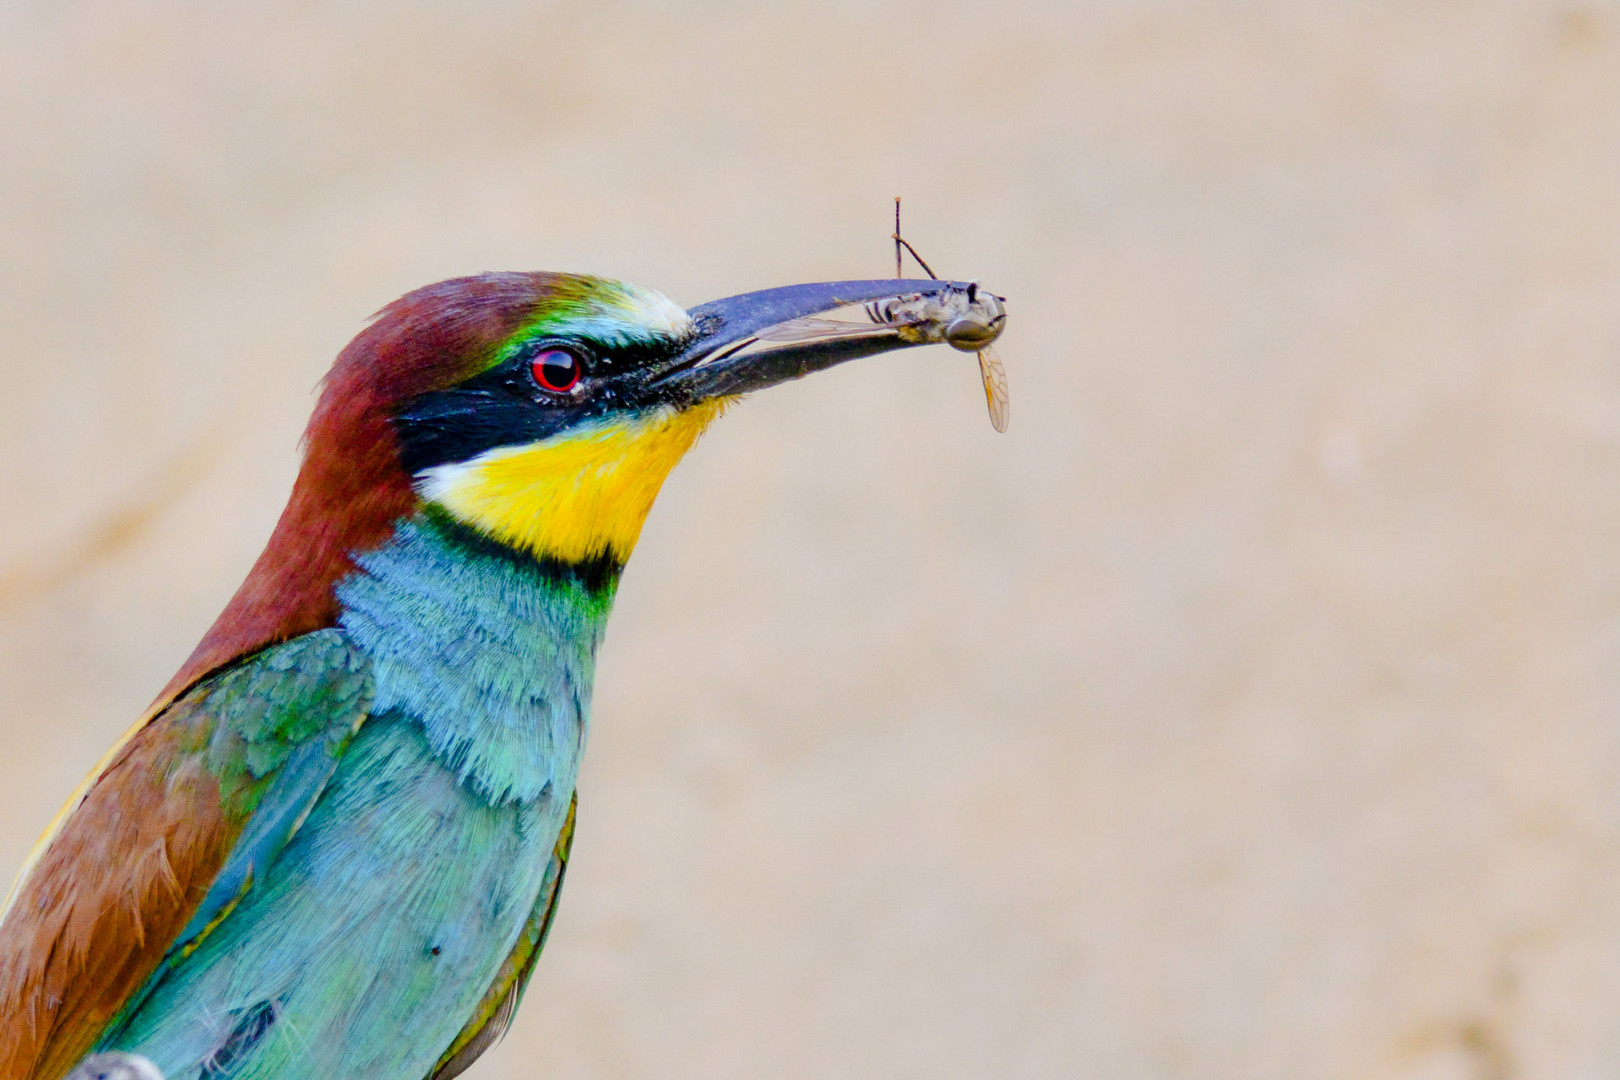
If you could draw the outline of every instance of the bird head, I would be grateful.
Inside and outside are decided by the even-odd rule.
[[[941,339],[880,317],[884,304],[971,288],[950,282],[892,279],[799,285],[744,294],[685,310],[657,292],[598,277],[545,273],[503,273],[449,280],[414,291],[389,305],[343,350],[326,379],[305,438],[305,459],[291,498],[265,552],[173,686],[266,643],[333,624],[337,613],[332,587],[353,568],[352,558],[385,542],[400,520],[422,513],[439,516],[558,571],[595,583],[612,583],[628,557],[664,478],[712,420],[741,395],[858,357]],[[821,316],[852,305],[867,305],[871,318],[840,322]]]

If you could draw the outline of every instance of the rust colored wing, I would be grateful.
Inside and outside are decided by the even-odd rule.
[[[370,704],[370,678],[337,631],[328,630],[283,643],[197,683],[118,745],[68,807],[19,880],[0,919],[0,1080],[58,1080],[92,1049],[103,1031],[138,999],[168,956],[207,934],[251,883],[253,868],[272,858],[301,822]]]

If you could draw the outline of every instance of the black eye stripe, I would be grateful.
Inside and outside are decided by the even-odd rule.
[[[562,432],[593,410],[589,404],[571,402],[566,397],[546,395],[530,382],[522,393],[471,390],[465,387],[422,395],[395,416],[394,426],[399,442],[401,462],[407,472],[413,474],[442,463],[468,460],[496,447],[539,441]],[[548,396],[552,407],[538,406],[533,398]]]
[[[402,464],[411,475],[446,462],[466,461],[490,449],[534,442],[556,435],[586,420],[621,410],[630,410],[663,400],[654,388],[645,385],[645,370],[659,365],[678,353],[683,343],[673,342],[606,348],[580,341],[551,337],[528,342],[493,367],[454,386],[424,394],[408,402],[394,414],[393,423],[399,441]],[[541,380],[534,369],[534,361],[548,351],[560,351],[579,359],[578,381],[561,391],[562,382]]]

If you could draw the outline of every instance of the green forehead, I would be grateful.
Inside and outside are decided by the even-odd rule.
[[[556,337],[581,340],[609,349],[682,340],[692,334],[695,327],[685,310],[658,292],[622,282],[587,276],[573,276],[560,280],[535,307],[530,318],[496,350],[495,362],[499,363],[535,338]]]

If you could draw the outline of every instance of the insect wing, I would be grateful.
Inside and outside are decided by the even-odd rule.
[[[845,339],[871,336],[891,332],[892,327],[870,321],[857,322],[811,316],[792,320],[759,331],[757,336],[760,341],[771,342],[801,342]]]
[[[1010,400],[1007,375],[1005,369],[993,348],[987,346],[977,353],[991,424],[998,433],[1005,433],[1008,429],[1010,414]]]

